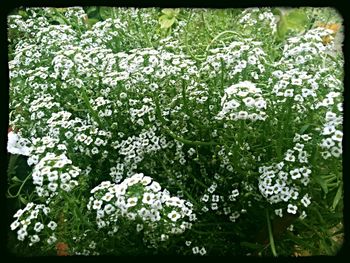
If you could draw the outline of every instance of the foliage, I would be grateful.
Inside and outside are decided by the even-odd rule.
[[[14,132],[9,135],[8,152],[28,156],[25,174],[19,175],[17,154],[10,156],[8,174],[8,199],[19,201],[9,226],[9,247],[13,253],[28,255],[291,255],[302,253],[333,255],[340,248],[342,229],[343,189],[342,176],[342,127],[343,55],[334,48],[336,34],[342,29],[329,25],[340,22],[334,10],[307,8],[284,11],[268,8],[230,9],[226,10],[86,7],[64,8],[25,8],[8,17],[10,88],[10,125]]]

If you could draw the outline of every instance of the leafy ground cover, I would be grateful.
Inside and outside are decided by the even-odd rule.
[[[342,20],[335,10],[327,8],[302,8],[296,9],[262,8],[210,10],[206,9],[184,9],[85,7],[65,8],[26,8],[17,10],[8,16],[10,87],[10,113],[8,182],[9,220],[8,248],[13,254],[30,256],[45,255],[229,255],[278,256],[335,255],[342,244],[343,236],[342,127],[343,55],[341,51]]]

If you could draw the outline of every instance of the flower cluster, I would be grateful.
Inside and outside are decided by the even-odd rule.
[[[31,150],[29,146],[30,145],[29,141],[25,138],[22,137],[18,134],[13,131],[10,131],[8,134],[8,140],[7,147],[7,151],[12,154],[15,154],[27,156],[29,155]]]
[[[309,155],[305,149],[305,142],[309,141],[312,138],[307,134],[301,135],[297,134],[294,138],[295,146],[291,149],[289,149],[285,152],[283,160],[277,163],[273,163],[272,165],[259,167],[259,171],[260,175],[259,180],[259,189],[261,193],[267,200],[271,204],[277,204],[281,202],[288,203],[287,209],[287,213],[296,214],[299,208],[300,210],[309,206],[311,202],[308,194],[302,194],[306,189],[310,181],[311,171],[307,164]],[[276,210],[278,215],[282,217],[282,208]]]
[[[71,160],[67,158],[64,154],[58,156],[53,153],[47,153],[35,166],[32,173],[33,183],[36,187],[36,191],[39,197],[40,196],[50,197],[57,193],[59,189],[67,192],[71,191],[74,187],[78,185],[77,177],[80,173],[81,169],[73,165]]]
[[[266,26],[269,29],[271,33],[272,33],[276,32],[277,28],[277,21],[270,9],[266,9],[262,8],[263,9],[255,8],[247,8],[242,12],[241,17],[238,22],[243,25],[243,28],[250,28],[255,26],[256,27],[258,31],[262,31],[266,30]],[[256,25],[259,21],[262,25],[258,27]]]
[[[43,235],[42,236],[43,232],[48,232],[50,235],[46,240],[48,244],[53,244],[57,239],[55,235],[55,230],[58,224],[54,221],[51,221],[46,224],[43,223],[42,218],[49,218],[50,208],[42,204],[35,204],[31,202],[22,209],[18,210],[13,217],[17,219],[10,225],[12,231],[17,230],[17,236],[18,240],[23,241],[26,239],[30,240],[29,246],[31,246],[47,236],[48,234]]]
[[[142,129],[138,136],[131,136],[123,140],[118,143],[113,143],[112,147],[119,151],[120,156],[122,156],[122,162],[120,157],[117,166],[119,172],[117,173],[113,172],[112,177],[116,183],[121,180],[124,171],[128,177],[129,176],[133,175],[133,171],[137,169],[139,163],[142,162],[145,156],[156,153],[156,152],[168,147],[168,143],[165,136],[157,136],[155,132],[157,131],[156,127],[152,127],[152,128],[148,130]],[[111,172],[116,170],[112,167]]]
[[[168,238],[170,234],[181,234],[187,229],[191,228],[192,223],[187,222],[185,218],[194,215],[192,209],[193,204],[177,197],[171,197],[169,192],[166,189],[162,190],[160,185],[149,176],[144,176],[141,172],[126,179],[119,184],[115,184],[108,181],[105,181],[91,190],[92,195],[86,208],[96,211],[96,221],[99,228],[103,228],[107,227],[112,230],[108,232],[112,235],[118,231],[118,224],[122,217],[137,222],[136,227],[137,233],[144,229],[144,235],[149,238],[157,238],[164,241]]]
[[[292,32],[279,40],[277,19],[270,8],[222,11],[229,16],[214,16],[207,10],[182,10],[178,13],[171,10],[93,7],[75,8],[28,8],[8,17],[9,29],[10,126],[15,132],[9,132],[8,152],[29,156],[27,162],[32,170],[28,176],[33,184],[33,194],[28,196],[27,207],[16,213],[17,220],[10,227],[17,231],[18,240],[37,244],[44,253],[67,244],[70,253],[78,255],[119,254],[136,252],[142,237],[144,246],[157,253],[175,252],[181,254],[216,254],[218,242],[223,254],[232,252],[235,241],[256,234],[251,225],[260,226],[267,221],[258,214],[264,207],[281,217],[290,214],[306,217],[307,207],[318,204],[314,188],[318,182],[316,176],[338,168],[342,153],[342,57],[334,55],[333,31],[319,27],[308,29],[297,35]],[[329,192],[336,188],[340,178],[328,174]],[[174,23],[168,28],[161,27],[160,14]],[[21,183],[18,177],[11,180],[11,189]],[[204,32],[189,32],[202,24]],[[70,220],[67,225],[57,215]],[[125,237],[132,245],[125,247]],[[94,13],[101,21],[94,21]],[[24,197],[21,185],[18,191]],[[324,37],[331,40],[325,44]],[[318,168],[320,161],[324,167]]]
[[[262,48],[262,42],[251,40],[253,39],[245,39],[241,41],[233,41],[227,46],[210,49],[210,54],[202,65],[200,71],[207,74],[212,78],[215,78],[224,71],[225,73],[225,77],[230,82],[242,75],[249,79],[258,80],[266,70],[265,68],[266,54]]]
[[[235,120],[244,120],[248,119],[253,121],[260,120],[265,120],[266,116],[264,109],[266,109],[266,102],[262,96],[260,88],[257,88],[255,84],[249,81],[245,81],[233,85],[225,89],[225,93],[221,100],[222,110],[218,114],[216,118],[218,119]]]
[[[341,127],[342,121],[342,117],[337,115],[336,113],[329,111],[330,112],[326,112],[325,121],[326,121],[323,127],[322,133],[321,134],[325,137],[320,144],[320,146],[323,150],[321,153],[324,159],[327,159],[332,156],[338,158],[341,156],[342,152],[342,142],[343,134],[342,130],[338,129]]]

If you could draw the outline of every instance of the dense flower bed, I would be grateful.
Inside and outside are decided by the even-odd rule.
[[[256,234],[277,218],[295,217],[296,222],[308,222],[309,212],[318,207],[322,192],[332,197],[340,195],[332,210],[340,209],[341,187],[343,59],[341,54],[334,54],[334,30],[319,26],[307,27],[279,37],[278,16],[269,9],[248,9],[232,14],[238,22],[234,31],[220,28],[211,29],[216,35],[201,49],[194,42],[188,43],[189,34],[190,20],[208,13],[200,10],[162,11],[172,24],[157,34],[159,9],[110,9],[110,15],[92,25],[83,7],[61,9],[47,8],[28,8],[20,14],[8,16],[10,47],[10,125],[13,130],[9,135],[8,152],[27,156],[30,173],[23,183],[33,184],[31,196],[18,195],[24,204],[15,214],[11,227],[18,240],[31,247],[38,254],[53,254],[57,248],[63,255],[138,254],[168,254],[235,255],[268,252],[259,246]],[[276,254],[271,233],[269,228],[272,253]]]

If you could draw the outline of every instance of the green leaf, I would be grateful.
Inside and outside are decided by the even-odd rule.
[[[342,198],[343,188],[343,184],[341,183],[334,198],[333,203],[331,207],[332,210],[334,211],[337,206],[339,202]]]
[[[9,160],[7,172],[8,176],[14,175],[16,172],[17,164],[17,160],[19,155],[17,155],[11,154]]]
[[[96,12],[97,12],[97,7],[93,6],[94,7],[89,7],[86,12],[89,17],[90,17],[90,14],[92,14]]]
[[[179,14],[180,10],[181,9],[173,9],[165,8],[167,9],[162,9],[161,12],[166,15],[170,17],[175,17]]]
[[[27,12],[23,10],[19,10],[18,13],[18,15],[22,16],[23,18],[27,18],[28,16]]]
[[[306,26],[308,23],[308,19],[306,14],[303,10],[297,9],[295,9],[288,12],[284,15],[280,14],[280,19],[277,25],[277,34],[280,39],[284,39],[288,32],[291,31],[295,31],[300,32],[304,31]]]
[[[21,196],[19,196],[19,198],[20,202],[26,205],[28,202],[26,199]]]
[[[328,192],[328,188],[325,180],[320,176],[316,176],[318,175],[314,176],[315,181],[320,185],[326,195]]]
[[[57,16],[53,16],[53,20],[58,22],[60,24],[66,24],[66,23],[62,18]]]
[[[95,18],[89,18],[87,21],[87,23],[90,27],[94,25],[95,23],[99,22],[99,20]]]
[[[170,18],[166,15],[162,15],[159,19],[160,27],[163,29],[167,29],[171,27],[174,23],[176,19],[177,18],[173,17]]]
[[[104,20],[105,20],[112,17],[112,11],[111,7],[100,7],[99,10],[100,17]]]
[[[56,8],[56,12],[57,11],[61,13],[63,13],[67,11],[67,8]]]
[[[293,29],[300,30],[300,31],[304,30],[306,25],[308,21],[307,17],[305,12],[299,9],[297,9],[289,12],[285,17],[288,27]]]
[[[310,126],[310,124],[305,124],[307,125],[302,126],[299,132],[301,134],[303,134]]]
[[[11,180],[15,182],[22,183],[22,181],[16,176],[12,177]]]

